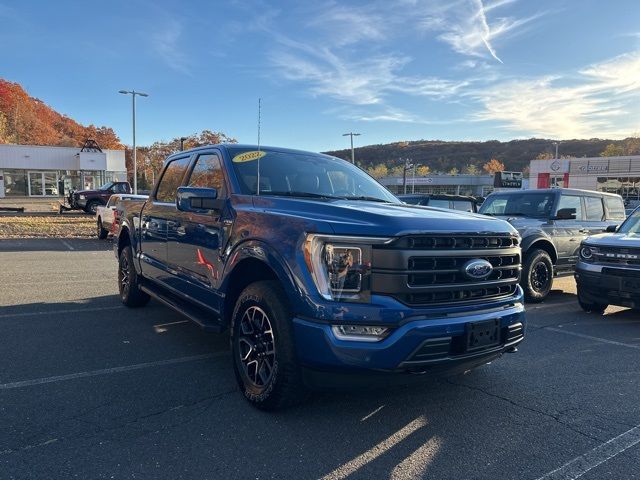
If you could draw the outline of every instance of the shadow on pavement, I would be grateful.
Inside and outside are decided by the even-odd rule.
[[[13,238],[11,239],[0,239],[0,252],[51,251],[108,251],[112,249],[113,245],[111,239],[103,240],[99,240],[95,238]]]

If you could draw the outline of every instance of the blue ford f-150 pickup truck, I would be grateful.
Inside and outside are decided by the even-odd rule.
[[[160,178],[141,210],[133,203],[126,213],[114,249],[119,262],[118,279],[121,298],[126,306],[141,307],[153,296],[207,329],[220,332],[230,328],[233,363],[238,383],[246,399],[261,409],[277,409],[302,400],[310,388],[329,381],[376,377],[404,379],[415,373],[463,371],[488,362],[515,348],[524,338],[525,317],[522,291],[518,283],[522,265],[518,233],[507,222],[480,215],[404,204],[356,166],[331,156],[287,149],[224,144],[180,152],[168,158]]]

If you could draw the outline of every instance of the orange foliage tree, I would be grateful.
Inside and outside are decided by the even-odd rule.
[[[503,163],[498,160],[494,158],[493,157],[490,161],[483,165],[483,169],[488,173],[492,174],[496,172],[504,171],[505,170],[505,166]]]
[[[19,84],[0,79],[0,143],[7,143],[60,146],[82,146],[85,140],[90,138],[95,139],[102,148],[112,149],[123,148],[119,138],[112,129],[108,127],[84,126],[57,112],[40,100],[29,96]]]

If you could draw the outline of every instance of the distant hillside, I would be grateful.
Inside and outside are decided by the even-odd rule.
[[[472,142],[422,140],[361,147],[355,149],[355,156],[358,164],[367,169],[383,163],[390,169],[401,164],[400,158],[409,158],[413,162],[428,166],[431,172],[449,172],[453,167],[461,171],[469,164],[480,168],[493,157],[504,163],[507,170],[522,171],[535,158],[540,154],[555,154],[554,140],[533,138],[525,140]],[[590,139],[586,140],[567,140],[559,144],[559,156],[582,157],[599,156],[609,144],[623,145],[624,140]],[[351,159],[350,148],[326,153],[345,159]]]
[[[102,148],[123,148],[119,138],[112,129],[107,127],[83,126],[72,119],[57,112],[37,98],[30,97],[19,84],[0,79],[0,143],[13,143],[27,145],[73,146],[82,146],[85,139],[94,138]]]

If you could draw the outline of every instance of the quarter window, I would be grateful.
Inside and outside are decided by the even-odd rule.
[[[598,197],[591,197],[587,196],[589,197],[584,197],[586,206],[586,217],[587,221],[602,221],[604,218],[604,209],[602,199]]]
[[[225,184],[221,165],[219,157],[215,154],[204,154],[199,156],[194,167],[188,184],[190,187],[209,188],[215,188],[218,192],[218,198],[223,198],[225,195]]]
[[[626,217],[624,206],[624,204],[621,198],[607,196],[603,198],[608,211],[608,217],[611,219],[620,220],[624,220]]]
[[[177,190],[181,183],[189,163],[189,157],[185,157],[170,161],[166,167],[156,193],[156,200],[163,202],[170,203],[175,202]]]

